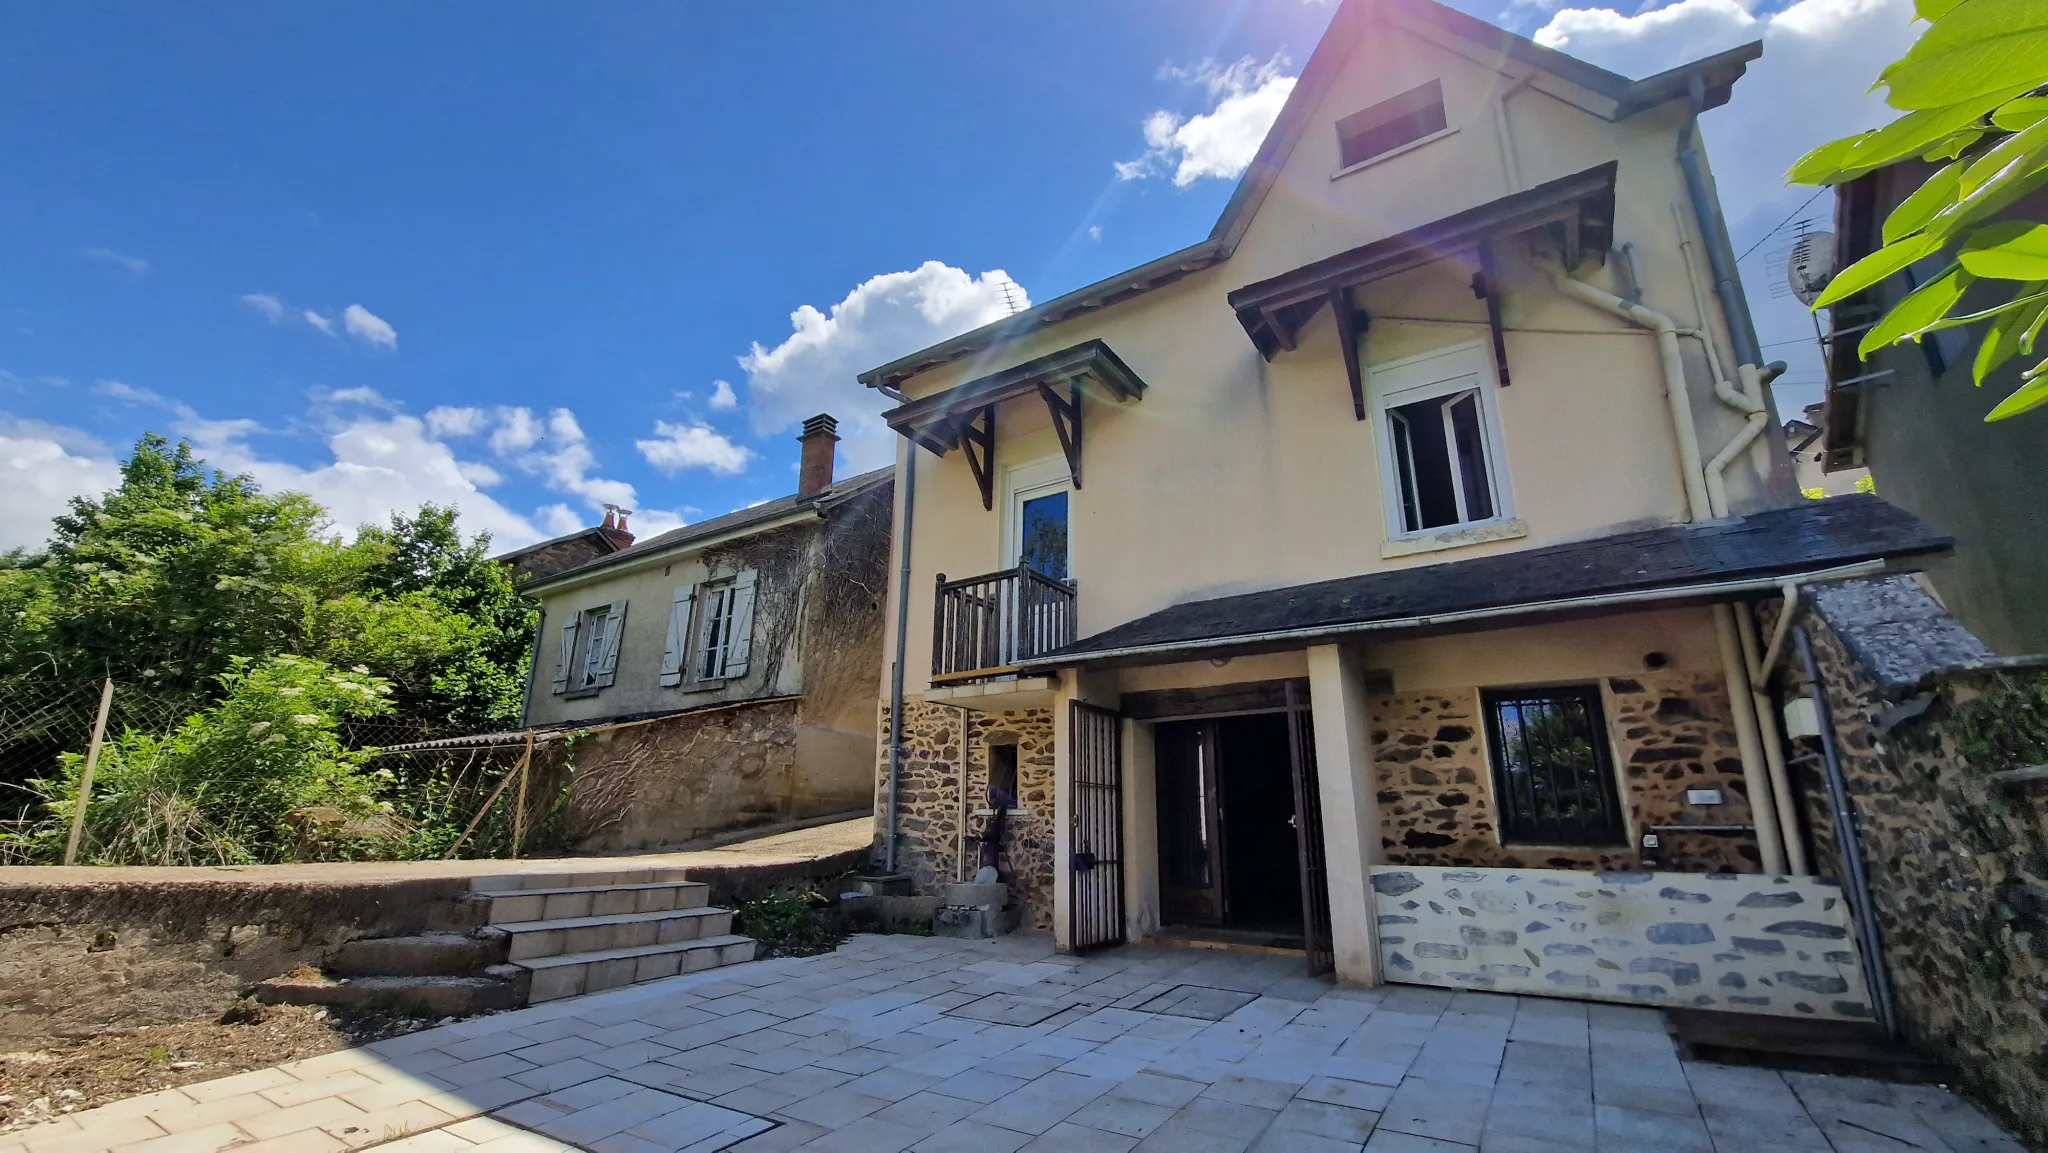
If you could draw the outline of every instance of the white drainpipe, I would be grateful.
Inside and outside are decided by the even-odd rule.
[[[1665,392],[1681,458],[1681,477],[1687,500],[1688,521],[1699,521],[1726,515],[1725,494],[1717,509],[1711,485],[1719,474],[1702,466],[1697,432],[1694,425],[1679,344],[1679,336],[1698,332],[1680,328],[1671,318],[1637,303],[1632,303],[1573,278],[1560,266],[1552,274],[1559,291],[1656,333],[1665,381]],[[1762,867],[1766,873],[1781,875],[1788,871],[1779,806],[1775,801],[1770,770],[1736,616],[1730,604],[1715,604],[1711,610],[1722,662]],[[1768,418],[1757,412],[1752,426]],[[1710,347],[1712,338],[1698,334]],[[1734,456],[1725,448],[1721,455]]]

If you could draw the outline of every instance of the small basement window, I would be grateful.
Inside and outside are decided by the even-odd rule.
[[[1440,81],[1433,81],[1337,121],[1341,168],[1348,168],[1446,130],[1448,125]]]
[[[1013,743],[989,746],[989,765],[987,806],[992,809],[1018,808],[1018,786],[1019,746]]]
[[[1557,846],[1618,847],[1628,843],[1599,694],[1595,685],[1533,690],[1486,691],[1482,696],[1502,843]]]

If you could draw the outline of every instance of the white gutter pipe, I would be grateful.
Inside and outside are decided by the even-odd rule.
[[[1531,83],[1536,74],[1532,71],[1497,92],[1493,100],[1493,110],[1508,192],[1512,194],[1523,190],[1518,161],[1510,128],[1507,110],[1508,101]]]
[[[1719,475],[1701,466],[1698,435],[1694,424],[1679,343],[1681,328],[1667,316],[1573,279],[1561,265],[1552,273],[1555,284],[1566,294],[1656,332],[1665,380],[1665,392],[1678,445],[1689,521],[1699,521],[1726,515],[1725,495],[1717,508],[1712,483]],[[1719,602],[1711,611],[1729,694],[1730,707],[1763,871],[1780,876],[1788,871],[1779,813],[1782,807],[1775,802],[1767,756],[1761,736],[1756,699],[1747,672],[1737,619],[1731,605]],[[1759,426],[1766,417],[1759,412],[1751,422]]]
[[[1755,620],[1749,604],[1736,605],[1737,630],[1745,660],[1751,695],[1776,804],[1777,818],[1791,876],[1811,876],[1811,866],[1792,803],[1793,791],[1774,703],[1769,691],[1771,672],[1782,652],[1790,623],[1799,612],[1800,588],[1796,581],[1786,581],[1781,587],[1783,602],[1771,645],[1760,660],[1757,655]]]

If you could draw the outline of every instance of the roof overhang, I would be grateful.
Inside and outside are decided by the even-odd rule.
[[[1294,346],[1302,327],[1324,306],[1340,300],[1348,290],[1446,259],[1468,259],[1478,264],[1480,250],[1491,240],[1544,228],[1553,232],[1568,266],[1576,266],[1589,256],[1603,256],[1612,240],[1618,162],[1609,162],[1311,263],[1231,292],[1227,299],[1247,333],[1267,360]]]
[[[1091,340],[907,403],[882,414],[892,429],[940,456],[963,444],[963,433],[971,421],[996,404],[1027,395],[1039,395],[1063,385],[1092,392],[1116,402],[1140,398],[1146,384],[1101,340]]]
[[[615,554],[548,578],[531,582],[520,590],[525,595],[553,595],[661,564],[674,563],[678,558],[778,529],[823,519],[824,511],[814,502],[798,506],[783,514],[735,526],[729,531],[684,539],[669,545],[648,548],[623,559]]]

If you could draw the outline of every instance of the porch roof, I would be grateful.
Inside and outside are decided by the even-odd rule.
[[[1577,266],[1583,253],[1604,253],[1611,242],[1618,164],[1609,162],[1313,262],[1228,293],[1228,302],[1249,336],[1267,359],[1290,347],[1309,318],[1344,291],[1448,258],[1468,257],[1479,263],[1479,250],[1491,239],[1548,227],[1557,228],[1568,266]]]
[[[1087,341],[898,406],[882,414],[891,428],[940,456],[960,444],[963,426],[988,407],[1017,397],[1048,392],[1056,385],[1093,385],[1110,399],[1121,401],[1141,396],[1146,384],[1100,339]]]
[[[1653,603],[1703,603],[1756,594],[1781,578],[1853,575],[1853,566],[1866,563],[1874,572],[1887,560],[1948,550],[1953,538],[1874,496],[1859,494],[1812,501],[1735,518],[1624,533],[1588,540],[1178,604],[1079,640],[1025,664],[1026,674],[1073,666],[1128,664],[1295,647],[1368,631],[1454,629],[1464,620],[1612,611],[1618,598]]]

